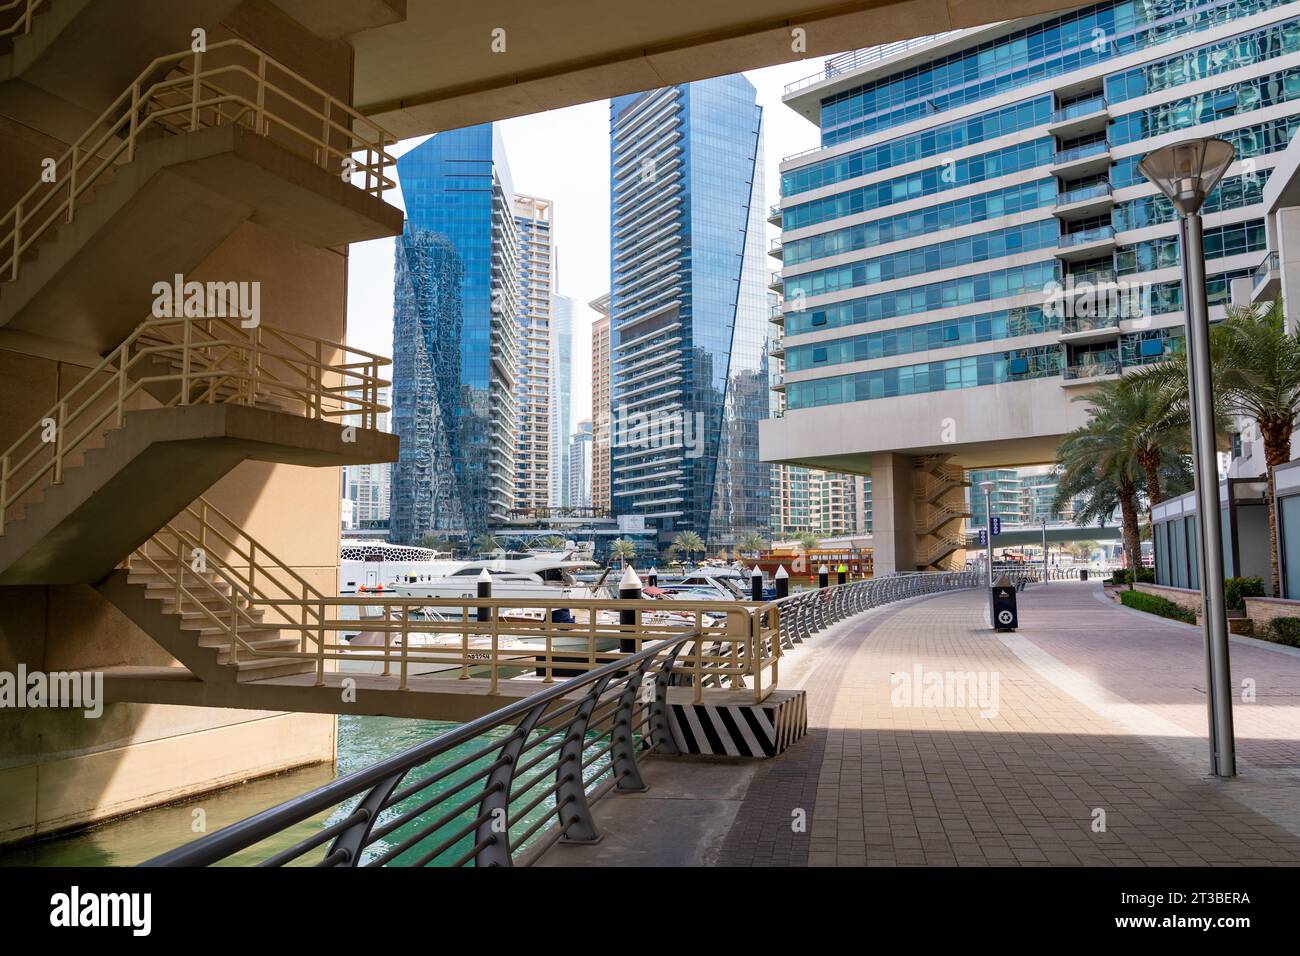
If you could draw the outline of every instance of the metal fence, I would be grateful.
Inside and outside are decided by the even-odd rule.
[[[618,658],[338,780],[148,861],[145,866],[199,866],[227,862],[264,866],[511,865],[522,851],[533,857],[559,841],[583,842],[597,839],[591,805],[610,792],[644,790],[637,760],[647,754],[676,752],[667,724],[669,686],[696,679],[682,673],[678,659],[715,636],[692,628]],[[909,598],[983,585],[981,572],[965,571],[901,574],[795,593],[778,601],[745,605],[757,622],[765,656],[776,656],[844,619],[882,605]],[[1032,573],[1017,573],[1018,584],[1033,578]]]

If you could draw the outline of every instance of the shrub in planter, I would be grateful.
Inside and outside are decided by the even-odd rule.
[[[1279,617],[1264,623],[1256,628],[1256,635],[1270,641],[1295,647],[1300,647],[1300,618],[1294,617]]]
[[[1127,590],[1122,592],[1120,596],[1122,604],[1131,608],[1160,616],[1194,624],[1196,620],[1195,612],[1191,610],[1157,595],[1148,594],[1144,592]]]
[[[1265,593],[1262,579],[1258,577],[1232,577],[1225,582],[1225,602],[1228,610],[1245,611],[1245,597],[1262,597]]]

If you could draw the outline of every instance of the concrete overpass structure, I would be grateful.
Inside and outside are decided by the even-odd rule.
[[[4,532],[14,582],[0,585],[0,666],[8,670],[163,668],[180,684],[221,680],[222,701],[125,693],[97,723],[60,710],[0,714],[0,842],[29,839],[240,779],[333,758],[334,722],[240,690],[240,684],[292,676],[305,665],[274,620],[257,620],[247,607],[266,600],[265,553],[295,600],[336,587],[339,546],[339,463],[392,461],[392,443],[369,427],[339,428],[337,418],[360,415],[373,427],[383,357],[358,355],[345,344],[347,244],[400,232],[402,215],[385,201],[395,139],[761,66],[1061,8],[1062,0],[842,2],[807,0],[648,4],[585,0],[543,5],[523,0],[456,6],[425,0],[26,0],[6,6],[0,25],[0,341]],[[193,282],[256,285],[262,310],[253,328],[203,315],[200,335],[148,327],[155,283],[178,274]],[[229,522],[197,534],[179,500],[199,491]],[[159,560],[158,535],[206,554],[207,570],[194,572]],[[218,605],[250,629],[206,623]],[[113,500],[112,535],[101,534],[102,503]],[[340,398],[339,382],[363,390],[359,406]],[[150,772],[119,772],[129,761],[144,761]],[[130,556],[158,566],[126,570]],[[133,486],[151,506],[131,507]],[[190,406],[231,406],[198,414]]]

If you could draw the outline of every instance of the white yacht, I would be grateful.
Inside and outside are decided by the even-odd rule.
[[[398,596],[445,598],[471,598],[477,596],[478,579],[485,569],[491,574],[493,598],[549,599],[557,597],[572,599],[609,596],[602,582],[583,583],[575,579],[574,574],[596,568],[590,560],[574,559],[568,552],[538,552],[516,553],[498,552],[465,561],[451,562],[449,566],[426,570],[412,570],[398,576],[389,588]]]

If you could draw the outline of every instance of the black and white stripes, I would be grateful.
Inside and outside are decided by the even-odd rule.
[[[670,728],[676,747],[681,753],[750,757],[770,757],[778,755],[806,732],[807,721],[806,694],[801,691],[776,691],[761,704],[669,704]]]

